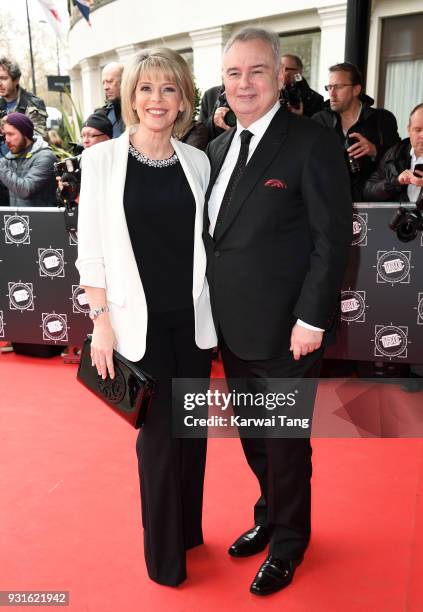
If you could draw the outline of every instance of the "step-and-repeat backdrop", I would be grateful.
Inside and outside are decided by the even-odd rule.
[[[93,328],[88,315],[89,308],[84,291],[79,286],[79,275],[75,265],[77,254],[77,242],[66,233],[63,209],[53,208],[16,208],[0,207],[0,338],[10,341],[40,344],[57,344],[66,345],[81,344],[84,337]]]
[[[423,237],[420,231],[414,240],[406,243],[400,241],[388,225],[399,204],[354,204],[354,236],[349,267],[346,275],[341,298],[341,315],[340,330],[337,343],[326,352],[327,357],[368,361],[389,361],[423,363]],[[78,286],[79,279],[75,264],[78,249],[75,240],[68,235],[65,229],[63,210],[55,208],[0,208],[0,339],[19,342],[47,344],[80,344],[92,327],[88,314],[89,309],[84,291]]]

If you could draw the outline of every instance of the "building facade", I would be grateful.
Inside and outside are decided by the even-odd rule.
[[[305,75],[312,87],[323,94],[329,66],[344,60],[344,54],[347,2],[324,0],[265,0],[240,4],[217,0],[211,5],[192,0],[163,1],[159,4],[137,2],[133,0],[97,0],[91,12],[91,29],[84,19],[76,19],[72,26],[69,39],[72,92],[86,117],[94,108],[103,104],[103,93],[101,83],[101,69],[110,61],[125,61],[138,50],[158,45],[170,47],[182,53],[192,67],[197,85],[202,92],[220,82],[221,53],[226,40],[235,31],[246,25],[257,25],[271,28],[280,35],[282,51],[301,55],[305,65]],[[423,36],[423,0],[372,0],[366,91],[378,104],[392,110],[397,116],[401,134],[405,133],[407,119],[410,108],[423,100]]]

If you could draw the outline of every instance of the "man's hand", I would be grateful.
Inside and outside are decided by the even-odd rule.
[[[323,336],[323,332],[310,330],[296,323],[293,328],[291,335],[291,344],[290,349],[293,353],[293,357],[295,360],[299,360],[301,356],[304,356],[320,348]]]
[[[413,172],[409,169],[402,172],[398,177],[398,182],[402,185],[407,185],[411,184],[419,187],[423,187],[423,172],[416,170],[415,171],[420,177],[415,176]]]
[[[58,185],[59,190],[62,191],[64,187],[69,185],[67,182],[63,183],[60,176],[56,176],[56,181]]]
[[[291,113],[296,114],[302,116],[304,113],[304,105],[302,101],[301,100],[298,108],[296,108],[294,107],[289,104],[288,105],[288,109]]]
[[[350,133],[347,137],[355,138],[358,142],[355,143],[348,148],[347,151],[350,156],[354,158],[360,158],[364,156],[377,157],[377,151],[376,146],[359,133]]]
[[[215,125],[218,127],[222,129],[227,130],[232,129],[224,122],[224,118],[226,114],[229,110],[229,108],[225,107],[219,107],[215,112],[213,119]]]

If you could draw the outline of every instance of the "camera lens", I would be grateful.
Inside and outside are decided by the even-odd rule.
[[[237,121],[235,114],[232,110],[230,110],[225,114],[224,118],[224,122],[230,127],[234,127],[236,125]]]
[[[403,242],[408,242],[414,240],[416,237],[418,232],[418,228],[416,223],[412,221],[406,221],[398,226],[397,231],[397,235],[399,240]]]
[[[418,231],[423,229],[423,221],[420,213],[418,210],[414,211],[410,211],[401,206],[396,212],[389,225],[390,228],[396,232],[398,239],[402,242],[409,242],[415,239],[418,233]]]

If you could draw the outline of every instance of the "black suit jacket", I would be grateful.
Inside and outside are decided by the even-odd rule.
[[[233,352],[243,359],[252,360],[270,359],[289,352],[291,330],[297,318],[315,326],[328,329],[333,325],[342,281],[348,260],[352,234],[352,205],[349,189],[349,180],[340,143],[335,133],[306,118],[297,116],[281,109],[276,114],[253,154],[235,191],[223,222],[215,231],[214,239],[209,236],[208,204],[205,205],[204,237],[208,258],[208,276],[214,320],[226,342]],[[211,179],[206,198],[207,202],[229,148],[235,130],[231,130],[210,143],[208,150],[211,166]]]

